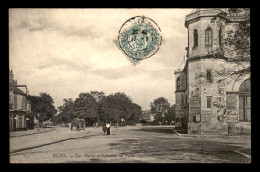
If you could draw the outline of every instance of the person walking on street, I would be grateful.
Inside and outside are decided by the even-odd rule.
[[[106,125],[107,131],[107,135],[110,135],[110,125],[109,121]]]
[[[80,127],[78,123],[76,130],[79,131],[80,131]]]
[[[104,124],[103,128],[104,136],[106,133],[107,129],[105,124]]]

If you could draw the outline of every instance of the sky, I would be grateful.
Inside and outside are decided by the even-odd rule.
[[[19,84],[26,84],[30,95],[39,95],[42,91],[51,95],[54,101],[54,105],[57,107],[63,104],[63,99],[71,98],[75,100],[81,92],[102,91],[107,95],[118,92],[125,92],[133,101],[141,106],[143,110],[149,109],[151,101],[159,97],[165,97],[171,105],[175,103],[175,81],[174,70],[183,67],[183,59],[186,54],[185,46],[187,47],[188,32],[184,25],[186,15],[190,13],[193,9],[9,9],[9,69],[13,70],[14,78]],[[113,41],[117,36],[120,28],[126,20],[132,17],[141,15],[148,17],[154,20],[160,28],[163,41],[158,52],[147,59],[143,60],[138,64],[133,66],[127,57],[116,45]]]

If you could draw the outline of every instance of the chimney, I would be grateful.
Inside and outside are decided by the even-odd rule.
[[[9,69],[9,82],[13,83],[13,80],[14,76],[12,70],[10,71]]]

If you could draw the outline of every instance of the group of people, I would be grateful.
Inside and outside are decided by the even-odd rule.
[[[110,128],[111,126],[109,122],[103,126],[103,130],[104,134],[105,136],[105,134],[110,135]]]

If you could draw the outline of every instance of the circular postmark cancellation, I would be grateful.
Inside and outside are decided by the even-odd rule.
[[[138,63],[139,61],[150,57],[156,53],[159,49],[162,41],[162,37],[160,34],[161,31],[158,25],[151,19],[147,17],[143,16],[137,16],[129,19],[122,25],[119,31],[119,34],[115,41],[117,45],[130,60],[134,65]]]

